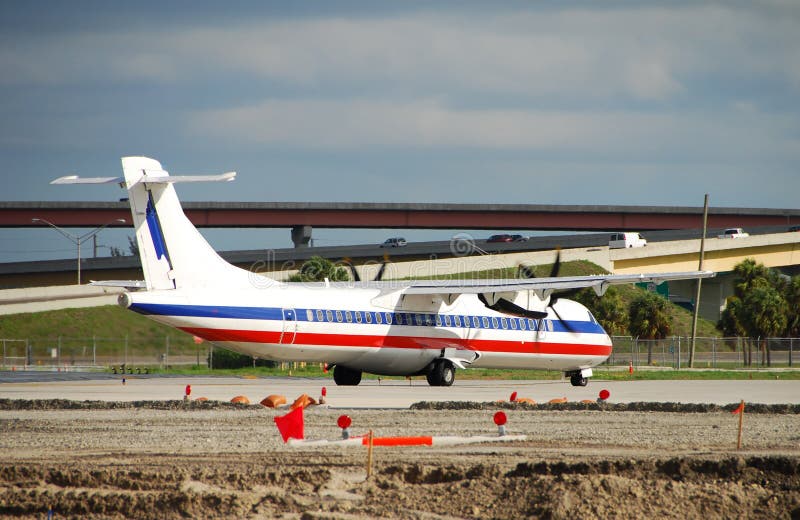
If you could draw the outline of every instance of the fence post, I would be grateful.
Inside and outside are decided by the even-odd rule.
[[[716,341],[716,337],[712,337],[712,367],[716,369],[717,367],[717,360]]]
[[[677,370],[680,370],[681,366],[681,347],[680,349],[681,344],[680,340],[680,336],[677,336],[677,349],[676,347],[677,353]]]
[[[92,366],[96,366],[96,337],[94,334],[92,338],[93,340],[92,360]]]
[[[27,370],[28,365],[31,365],[33,356],[32,353],[32,348],[30,344],[30,342],[28,338],[26,338],[26,342],[25,351],[26,349],[25,367]]]
[[[124,370],[127,369],[128,349],[128,336],[126,333],[125,337],[124,346],[124,362],[123,364]]]
[[[791,367],[792,367],[793,344],[793,338],[790,338],[789,347],[789,355],[788,366]]]
[[[168,366],[169,362],[169,353],[170,339],[170,335],[168,334],[166,335],[165,346],[166,350],[164,359],[165,367]]]
[[[61,367],[61,354],[62,338],[59,334],[58,338],[57,347],[57,359],[56,364],[57,362],[57,367]]]

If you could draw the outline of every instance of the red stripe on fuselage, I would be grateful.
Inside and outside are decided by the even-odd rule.
[[[542,341],[526,341],[514,340],[508,341],[489,339],[464,339],[456,337],[443,338],[431,337],[368,335],[350,335],[298,332],[286,331],[283,343],[289,348],[292,344],[341,347],[393,348],[412,349],[438,349],[448,347],[458,347],[481,352],[513,353],[518,354],[547,354],[609,356],[612,350],[611,346],[605,345],[578,343],[566,343]],[[278,331],[263,331],[180,327],[181,330],[210,341],[280,344],[282,333]]]

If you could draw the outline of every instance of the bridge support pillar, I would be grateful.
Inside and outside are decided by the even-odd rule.
[[[308,247],[310,241],[312,237],[312,226],[306,225],[299,225],[297,226],[293,226],[291,232],[291,237],[295,248]]]

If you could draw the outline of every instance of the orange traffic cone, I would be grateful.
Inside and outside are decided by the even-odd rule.
[[[631,361],[630,363],[629,361],[629,373],[631,376],[634,372],[634,369]]]

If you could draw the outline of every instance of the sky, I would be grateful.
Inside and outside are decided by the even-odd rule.
[[[63,175],[120,176],[120,156],[141,155],[157,158],[171,174],[239,172],[233,184],[179,186],[183,201],[328,201],[662,205],[701,206],[705,192],[716,207],[798,208],[800,188],[800,2],[778,0],[715,2],[654,1],[464,2],[269,2],[151,1],[0,2],[0,200],[116,200],[125,194],[112,187],[49,186],[48,181]],[[74,246],[53,230],[0,230],[0,262],[74,257]],[[290,247],[289,230],[203,231],[216,249]],[[315,230],[318,245],[373,242],[399,233],[391,230]],[[101,242],[127,249],[126,231],[105,230]],[[409,239],[442,239],[447,232],[402,231]]]

